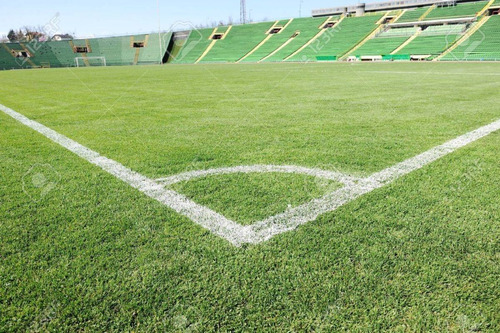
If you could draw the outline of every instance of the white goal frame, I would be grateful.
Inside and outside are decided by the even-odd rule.
[[[85,60],[101,60],[101,64],[100,66],[107,66],[105,57],[75,57],[75,63],[76,67],[86,67],[85,62]],[[80,64],[80,60],[82,61]],[[96,65],[98,66],[100,65]]]

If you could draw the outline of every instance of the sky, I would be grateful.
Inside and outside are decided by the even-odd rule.
[[[0,0],[0,37],[7,34],[10,29],[16,29],[26,26],[49,26],[49,31],[72,34],[76,37],[87,37],[134,34],[158,31],[158,11],[157,0],[87,0],[83,1],[73,0],[58,0],[36,1],[32,0],[16,1]],[[171,30],[172,27],[178,30],[188,29],[192,26],[222,21],[227,22],[231,17],[235,23],[239,21],[240,11],[240,0],[217,0],[213,1],[199,0],[160,0],[160,24],[161,30]],[[355,4],[357,0],[247,0],[247,11],[252,20],[257,21],[299,17],[300,5],[302,1],[302,17],[310,16],[313,9]]]

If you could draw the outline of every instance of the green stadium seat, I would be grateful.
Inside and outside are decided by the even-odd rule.
[[[201,62],[207,63],[226,62],[235,62],[239,60],[252,50],[267,37],[266,33],[274,24],[274,22],[266,22],[260,23],[233,26],[224,39],[218,40],[202,60]]]
[[[74,51],[68,41],[51,41],[43,43],[39,50],[34,52],[33,61],[41,66],[52,67],[68,67],[75,66],[75,59],[78,55],[74,53]]]
[[[453,35],[449,35],[423,36],[419,36],[412,41],[407,45],[395,54],[402,55],[431,55],[431,58],[440,54],[453,44],[461,35]]]
[[[422,36],[443,35],[455,34],[457,35],[463,33],[464,33],[467,28],[467,24],[451,24],[449,25],[442,25],[430,26],[423,30],[420,35]]]
[[[350,50],[370,34],[377,27],[376,23],[381,19],[382,15],[371,15],[360,17],[350,17],[343,20],[336,26],[330,29],[319,38],[317,43],[313,43],[289,59],[287,61],[315,61],[319,57],[338,58]]]
[[[4,70],[9,69],[15,69],[28,68],[28,66],[22,64],[22,60],[17,59],[11,54],[10,50],[15,49],[16,46],[19,47],[19,44],[15,45],[12,43],[5,43],[7,44],[2,44],[2,47],[0,47],[0,69]]]
[[[364,56],[387,55],[391,53],[395,50],[406,41],[410,37],[378,37],[369,40],[359,48],[350,55],[354,55],[358,57]]]
[[[321,18],[305,18],[295,19],[290,25],[285,32],[284,32],[278,37],[276,45],[277,47],[267,54],[263,60],[265,62],[280,62],[298,50],[320,32],[320,28],[327,18],[323,17]],[[339,19],[335,17],[331,19]]]
[[[412,22],[419,21],[419,18],[429,10],[429,7],[420,7],[422,8],[410,9],[406,10],[406,11],[397,21],[397,23]]]
[[[446,19],[466,17],[473,17],[485,7],[488,1],[481,1],[477,2],[473,2],[453,5],[447,6],[439,6],[432,10],[423,20],[431,20]]]
[[[410,37],[414,35],[417,31],[417,27],[410,27],[406,28],[395,28],[386,30],[380,33],[377,37],[383,37],[381,38],[388,37]]]
[[[477,31],[473,34],[464,42],[451,52],[445,55],[441,60],[483,61],[500,61],[500,16],[496,15],[489,18],[487,22]]]

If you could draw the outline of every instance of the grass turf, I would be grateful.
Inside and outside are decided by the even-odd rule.
[[[497,132],[441,160],[297,229],[259,245],[236,248],[1,113],[0,120],[0,331],[50,330],[55,331],[253,331],[499,331],[499,290],[500,188],[500,136]],[[151,178],[163,177],[189,170],[253,164],[294,164],[366,176],[499,118],[496,96],[499,88],[498,64],[297,64],[223,65],[66,69],[0,72],[0,102]],[[296,204],[318,193],[306,179],[292,176],[284,183],[268,175],[253,177],[216,176],[183,184],[183,189],[196,200],[218,207],[226,200],[228,212],[242,210],[243,223],[277,207],[266,198],[292,198]],[[238,196],[239,205],[231,205],[227,182]],[[252,193],[262,197],[252,202]],[[45,187],[44,176],[53,186]]]
[[[171,188],[187,196],[204,205],[243,225],[247,225],[283,212],[289,207],[295,207],[342,187],[339,183],[309,176],[273,173],[269,174],[258,174],[252,173],[248,174],[220,175],[174,184]]]

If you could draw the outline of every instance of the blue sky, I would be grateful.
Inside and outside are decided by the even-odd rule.
[[[46,24],[58,13],[60,14],[58,24],[60,32],[74,33],[79,37],[101,36],[150,32],[158,30],[157,0],[99,0],[64,0],[40,1],[26,0],[18,2],[5,0],[0,0],[0,36],[7,33],[10,28],[18,28],[24,26],[42,26]],[[161,26],[163,31],[180,22],[180,28],[188,22],[194,25],[203,24],[222,20],[227,21],[230,16],[235,21],[239,21],[239,0],[218,0],[214,1],[192,0],[160,0]],[[255,0],[247,0],[247,10],[254,21],[295,17],[299,17],[299,8],[301,0],[275,0],[271,1]],[[310,16],[312,9],[354,4],[357,0],[302,0],[302,16]]]

